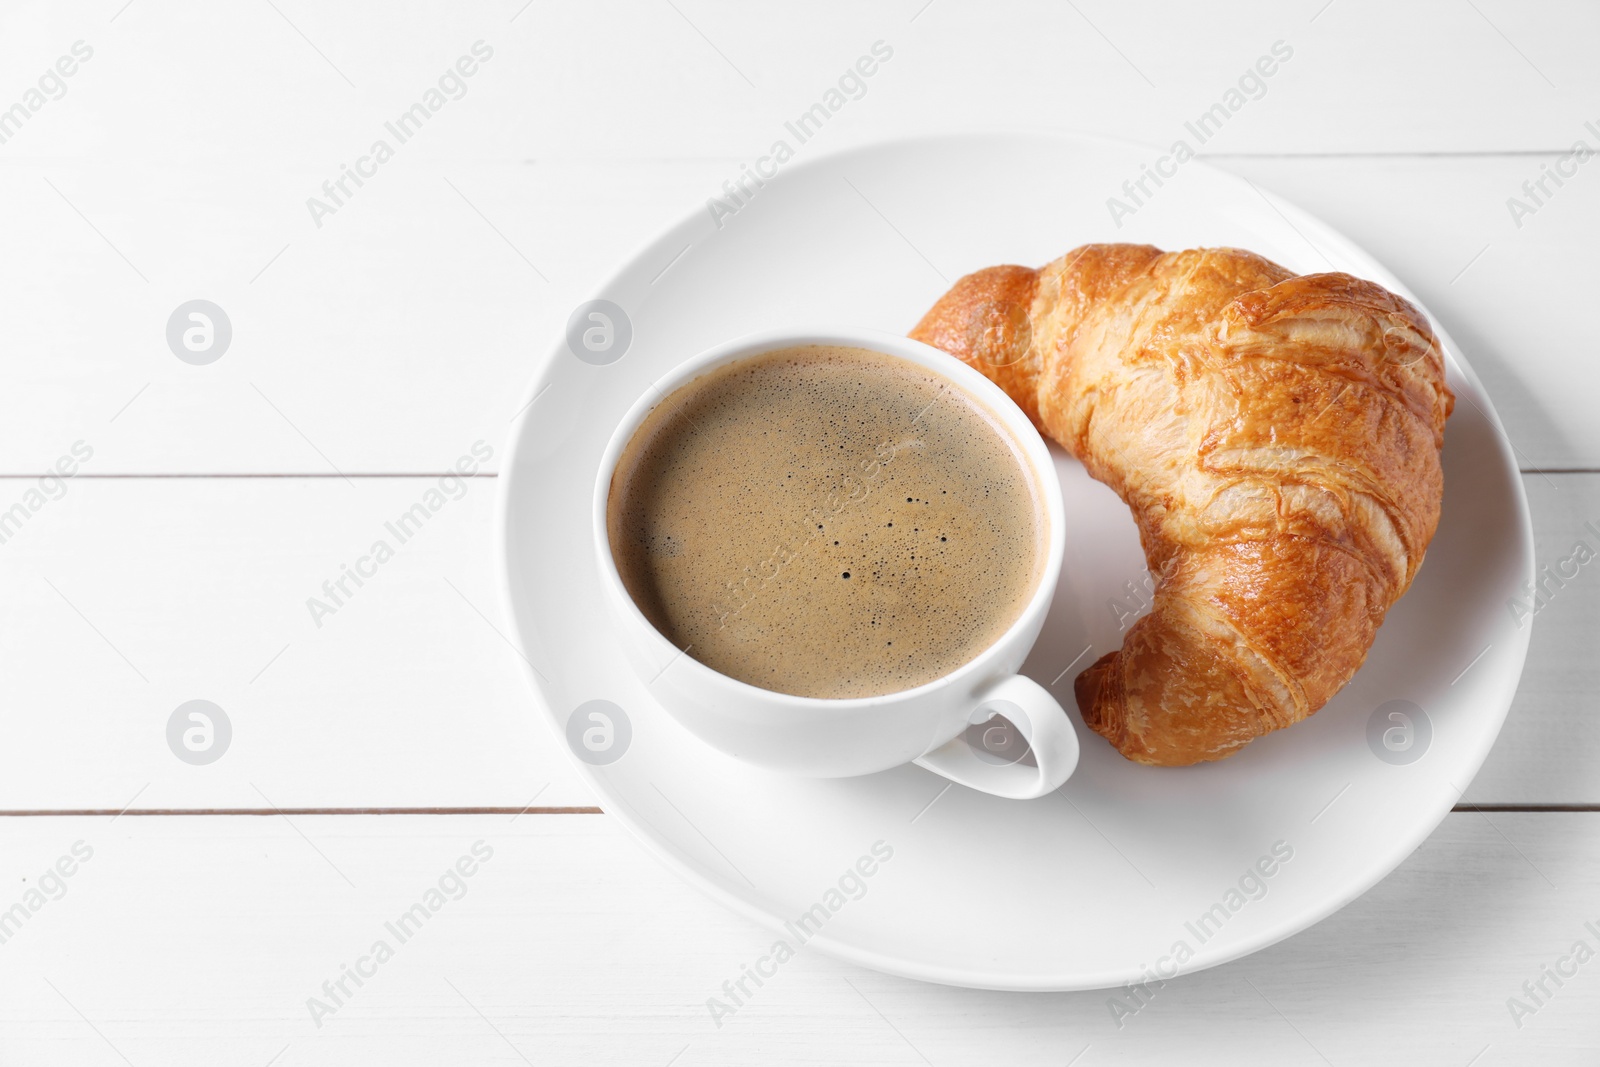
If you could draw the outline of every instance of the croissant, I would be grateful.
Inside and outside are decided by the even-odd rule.
[[[1034,422],[1131,507],[1156,587],[1150,612],[1129,629],[1121,649],[1102,656],[1075,679],[1075,695],[1085,723],[1134,762],[1171,767],[1224,758],[1259,736],[1303,720],[1329,701],[1360,668],[1386,612],[1410,586],[1437,525],[1441,507],[1443,429],[1454,403],[1440,350],[1424,314],[1405,300],[1373,283],[1337,272],[1299,276],[1251,252],[1225,248],[1164,253],[1150,245],[1085,245],[1040,269],[998,265],[961,278],[910,334],[959,358],[1001,386]]]

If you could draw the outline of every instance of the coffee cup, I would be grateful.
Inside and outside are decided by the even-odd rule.
[[[845,777],[875,773],[912,762],[964,786],[1002,797],[1026,800],[1057,789],[1076,769],[1079,747],[1074,725],[1052,693],[1018,671],[1042,628],[1060,573],[1064,552],[1064,506],[1048,447],[1021,409],[987,378],[939,350],[905,337],[865,330],[769,331],[725,343],[691,358],[654,383],[620,420],[601,458],[592,501],[593,541],[604,597],[629,665],[666,712],[702,741],[741,760],[775,771],[810,777]],[[1014,453],[1035,490],[1043,528],[1033,587],[1015,620],[975,656],[934,679],[900,691],[853,697],[801,696],[760,687],[719,672],[677,647],[652,623],[630,593],[614,553],[608,517],[614,475],[630,442],[654,409],[677,390],[704,375],[772,352],[802,346],[861,349],[909,362],[983,407],[1015,442]]]

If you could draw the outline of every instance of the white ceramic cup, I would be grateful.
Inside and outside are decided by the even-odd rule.
[[[1036,798],[1057,789],[1074,771],[1080,751],[1074,725],[1059,703],[1044,687],[1017,672],[1041,630],[1060,573],[1064,552],[1064,507],[1048,447],[1018,406],[984,376],[935,348],[901,336],[861,330],[811,332],[775,331],[748,336],[716,347],[683,363],[648,389],[618,425],[601,459],[593,500],[594,541],[604,592],[631,667],[670,714],[705,742],[740,759],[765,768],[812,777],[846,777],[882,771],[912,761],[958,783],[999,796],[1018,799]],[[857,698],[809,698],[770,691],[724,676],[680,651],[648,621],[625,588],[611,551],[606,518],[613,473],[624,449],[651,410],[679,387],[716,368],[778,349],[801,345],[829,345],[861,348],[898,357],[930,370],[995,414],[1023,451],[1046,512],[1045,562],[1028,604],[1008,630],[982,653],[935,681],[892,694]],[[1027,739],[1027,755],[1019,760],[1008,753],[1021,744],[971,746],[965,738],[969,726],[986,722],[1000,713]],[[1003,733],[998,724],[981,735]]]

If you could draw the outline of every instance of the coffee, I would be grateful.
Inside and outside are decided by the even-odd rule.
[[[667,397],[646,417],[619,460],[608,492],[608,541],[624,585],[645,616],[675,647],[724,675],[767,689],[807,697],[863,697],[897,692],[941,678],[985,650],[1015,622],[1034,593],[1045,559],[1048,521],[1024,452],[997,416],[940,376],[910,361],[853,347],[802,346],[748,358],[700,376]]]

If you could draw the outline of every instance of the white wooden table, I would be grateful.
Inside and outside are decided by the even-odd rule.
[[[1540,610],[1524,680],[1499,744],[1456,812],[1390,879],[1321,925],[1255,957],[1171,983],[1119,1028],[1104,994],[1010,995],[925,986],[804,954],[721,1028],[705,1006],[766,938],[658,867],[603,814],[534,715],[499,626],[488,527],[499,447],[535,361],[613,264],[709,196],[878,40],[895,56],[807,151],[956,127],[1092,131],[1166,145],[1278,40],[1294,55],[1203,154],[1322,216],[1382,258],[1431,306],[1487,382],[1523,464],[1543,564],[1600,544],[1600,363],[1596,338],[1600,163],[1565,155],[1579,139],[1600,150],[1600,6],[1580,0],[1175,4],[835,0],[761,12],[729,0],[534,0],[324,5],[298,0],[105,0],[65,6],[12,0],[0,16],[0,113],[0,665],[0,1064],[897,1063],[1600,1064],[1600,962],[1568,958],[1578,940],[1600,952],[1600,567],[1579,567]],[[370,584],[318,627],[305,602],[478,440],[497,455]],[[396,916],[480,841],[494,853],[437,918],[325,1018],[308,1009]],[[492,52],[418,133],[317,219],[307,206],[479,40]],[[234,732],[224,759],[201,767],[176,759],[165,733],[175,707],[197,698],[223,707]],[[201,297],[226,310],[233,338],[214,364],[180,362],[164,336],[173,309]],[[65,456],[75,477],[40,479]]]

